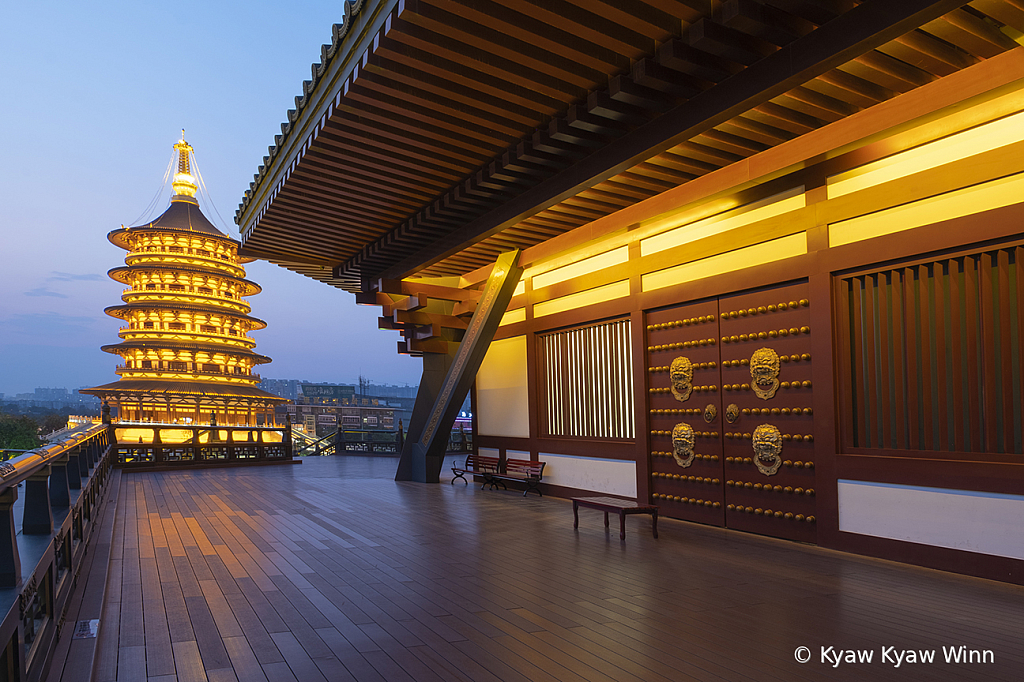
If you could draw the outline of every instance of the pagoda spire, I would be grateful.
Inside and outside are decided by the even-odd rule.
[[[178,153],[178,167],[172,181],[172,187],[175,195],[172,200],[178,198],[194,200],[198,187],[194,177],[191,173],[190,158],[193,148],[184,140],[184,129],[182,129],[182,139],[173,146]]]

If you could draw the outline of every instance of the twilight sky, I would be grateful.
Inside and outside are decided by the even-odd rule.
[[[202,211],[225,233],[238,238],[233,216],[243,194],[320,53],[320,44],[330,42],[331,25],[342,21],[344,2],[300,0],[283,3],[258,0],[158,3],[136,2],[0,2],[0,25],[6,27],[0,45],[0,125],[5,137],[0,159],[0,391],[8,396],[40,386],[75,388],[113,382],[118,358],[98,348],[116,341],[120,321],[103,314],[102,308],[120,303],[121,285],[107,278],[106,271],[123,264],[125,252],[109,243],[105,234],[123,224],[136,224],[157,190],[183,127],[217,211],[201,200]],[[377,383],[418,383],[421,361],[396,354],[397,333],[375,329],[379,308],[356,306],[351,295],[260,260],[247,266],[247,277],[262,285],[264,292],[250,299],[254,315],[268,322],[268,329],[254,332],[258,352],[275,360],[259,369],[264,377],[353,383],[361,373]],[[150,220],[168,207],[169,181],[155,211],[145,217]]]

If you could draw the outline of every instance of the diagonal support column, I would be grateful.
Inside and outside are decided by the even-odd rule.
[[[521,251],[517,249],[500,255],[485,285],[482,295],[461,343],[453,354],[424,354],[424,371],[395,480],[438,483],[452,424],[466,396],[524,270],[517,264]]]

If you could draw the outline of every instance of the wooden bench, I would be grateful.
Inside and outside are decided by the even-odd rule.
[[[484,478],[484,483],[480,489],[492,482],[492,477],[499,473],[499,469],[500,461],[498,457],[469,454],[466,458],[464,465],[460,468],[457,463],[452,466],[452,470],[455,475],[450,483],[454,484],[455,479],[462,478],[468,485],[468,481],[465,477],[466,473],[472,476],[480,476]]]
[[[517,481],[525,484],[524,497],[532,490],[543,496],[538,486],[542,479],[545,462],[513,459],[507,459],[503,462],[496,457],[476,455],[468,455],[464,467],[453,466],[452,470],[455,475],[452,482],[457,478],[461,478],[468,484],[465,474],[484,477],[484,482],[481,489],[489,485],[493,488],[499,485],[507,490],[504,481]]]
[[[532,490],[543,496],[538,486],[542,478],[545,462],[513,459],[506,459],[498,473],[492,476],[492,487],[496,484],[500,484],[503,488],[507,489],[502,480],[525,482],[524,498]]]
[[[618,513],[620,521],[620,539],[625,540],[625,516],[632,514],[650,514],[652,517],[653,537],[658,538],[657,526],[658,506],[652,505],[640,504],[634,501],[607,497],[581,497],[572,499],[574,518],[574,529],[578,528],[579,524],[578,509],[581,506],[596,509],[604,512],[604,524],[607,529],[609,525],[608,512]]]

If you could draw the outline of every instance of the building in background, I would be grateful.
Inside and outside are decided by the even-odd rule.
[[[259,388],[256,366],[270,362],[270,358],[255,353],[250,331],[266,327],[264,322],[249,315],[250,307],[245,298],[260,292],[260,286],[245,278],[244,263],[252,261],[238,253],[239,243],[223,234],[202,214],[196,196],[198,186],[191,172],[190,157],[192,149],[183,139],[173,146],[178,156],[170,207],[151,223],[112,230],[107,239],[128,252],[124,266],[109,270],[109,277],[126,285],[120,305],[107,308],[104,312],[123,321],[120,343],[104,346],[103,350],[121,357],[117,382],[80,390],[110,403],[120,421],[193,424],[214,422],[224,425],[254,425],[273,419],[273,407],[287,400]]]
[[[302,396],[301,391],[300,384],[306,382],[293,379],[273,379],[261,378],[258,387],[263,390],[283,398],[294,401]]]

